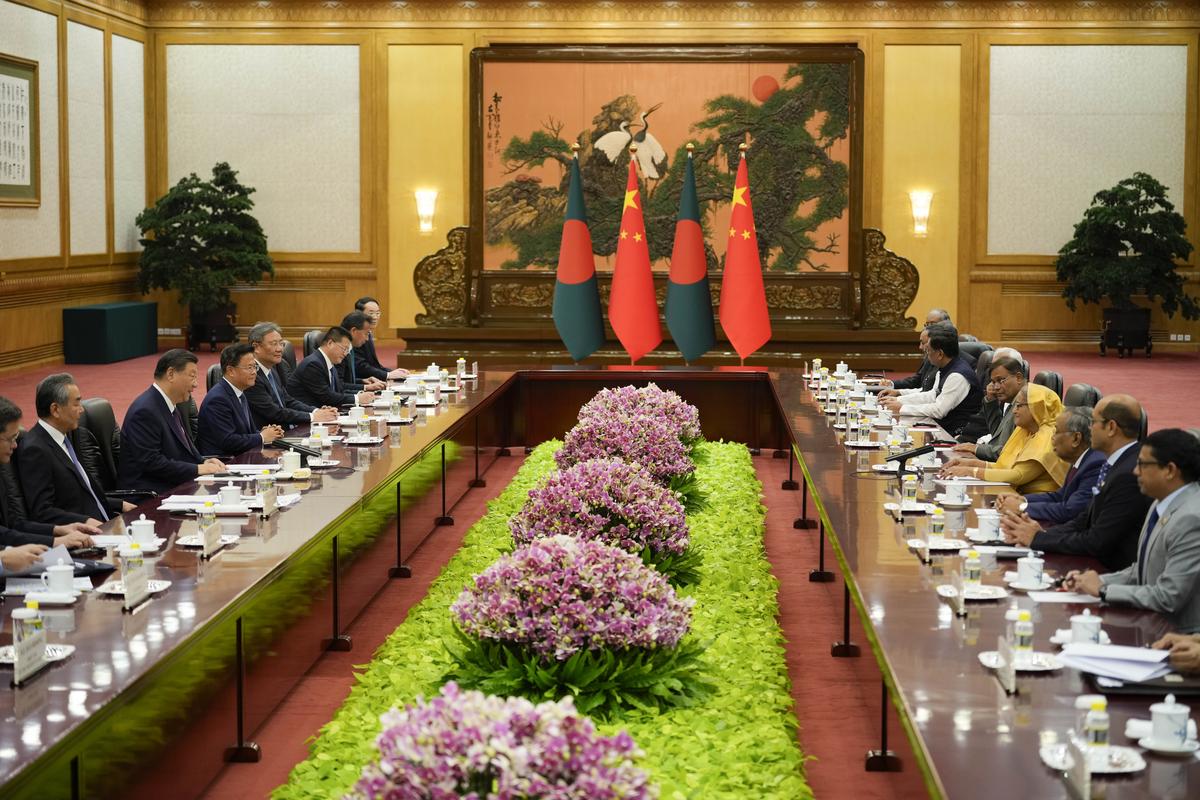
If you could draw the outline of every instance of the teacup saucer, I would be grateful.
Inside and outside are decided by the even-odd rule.
[[[1138,745],[1158,755],[1175,756],[1189,755],[1197,752],[1200,748],[1200,741],[1194,740],[1189,740],[1182,745],[1182,747],[1172,744],[1159,743],[1151,737],[1147,737],[1138,740]]]
[[[961,500],[953,500],[943,493],[938,493],[935,499],[938,504],[945,508],[957,510],[960,509],[969,509],[973,502],[968,498]]]
[[[1050,643],[1062,646],[1073,642],[1072,634],[1070,629],[1057,629],[1054,635],[1049,638]],[[1112,642],[1107,632],[1101,630],[1099,644],[1106,645]]]
[[[1040,582],[1036,584],[1028,584],[1020,582],[1019,579],[1008,580],[1007,576],[1004,578],[1007,585],[1011,588],[1022,592],[1041,591],[1049,589],[1054,583],[1053,579],[1043,574]]]

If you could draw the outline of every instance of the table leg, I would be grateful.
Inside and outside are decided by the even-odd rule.
[[[235,632],[235,654],[236,726],[236,744],[225,750],[225,761],[236,763],[258,763],[262,756],[260,747],[257,743],[246,740],[244,726],[245,710],[245,662],[243,640],[243,621],[240,616],[236,621]]]
[[[435,526],[452,526],[454,523],[454,518],[448,514],[447,505],[447,495],[446,484],[447,472],[446,465],[445,444],[441,444],[441,476],[442,514],[435,519]]]
[[[403,563],[402,554],[402,479],[398,479],[395,487],[396,499],[396,565],[390,568],[388,573],[390,578],[409,578],[412,574],[411,568]]]
[[[474,424],[474,478],[467,484],[471,488],[479,488],[486,487],[487,481],[480,476],[479,461],[479,422],[477,417]]]
[[[808,518],[808,487],[807,480],[802,474],[800,490],[802,497],[802,505],[801,516],[794,520],[793,525],[793,529],[808,529],[816,527],[816,523]]]
[[[787,452],[788,464],[788,479],[782,482],[781,489],[787,491],[797,491],[799,488],[799,484],[794,478],[794,473],[795,459],[793,451],[789,449]]]
[[[902,763],[900,758],[888,748],[888,695],[886,682],[881,681],[882,688],[881,725],[881,749],[868,751],[865,762],[865,770],[869,772],[897,772],[902,771]]]
[[[839,642],[835,642],[831,648],[831,656],[836,657],[859,657],[861,653],[858,645],[852,643],[850,629],[851,598],[848,584],[844,584],[843,631],[843,639]]]
[[[810,582],[833,582],[835,577],[833,573],[825,569],[825,531],[823,522],[821,522],[819,536],[819,564],[817,569],[810,571],[809,578]]]
[[[339,602],[339,568],[338,539],[335,535],[332,539],[332,582],[331,586],[332,596],[332,634],[330,639],[324,640],[322,644],[326,650],[342,652],[349,652],[352,648],[352,640],[349,635],[341,633],[339,615],[340,611]]]

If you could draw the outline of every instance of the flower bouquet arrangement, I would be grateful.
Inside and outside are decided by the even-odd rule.
[[[488,696],[476,691],[462,691],[451,681],[429,702],[419,697],[415,704],[402,710],[394,708],[382,715],[383,730],[376,739],[380,759],[365,767],[351,797],[394,800],[501,800],[506,797],[533,800],[599,800],[623,798],[642,800],[658,797],[645,772],[633,763],[643,755],[625,730],[611,737],[598,735],[591,720],[578,714],[570,697],[536,705],[524,699]]]
[[[456,639],[446,645],[456,665],[446,678],[490,694],[523,696],[535,699],[555,699],[573,693],[580,712],[605,716],[623,708],[651,709],[692,704],[713,690],[700,676],[702,645],[683,639],[690,627],[692,599],[678,597],[664,576],[643,564],[639,556],[597,541],[561,535],[535,540],[496,561],[466,587],[450,609],[456,619]]]
[[[628,386],[603,390],[581,408],[578,424],[566,435],[563,446],[555,456],[557,465],[562,468],[596,458],[614,457],[642,466],[659,482],[679,495],[687,512],[694,513],[704,508],[705,498],[696,480],[694,454],[701,439],[696,409],[671,392],[665,392],[652,385],[641,389]]]
[[[676,586],[694,583],[699,579],[700,555],[690,544],[684,509],[674,493],[658,484],[641,466],[613,458],[584,461],[552,474],[539,486],[531,490],[524,507],[508,521],[515,544],[521,546],[540,538],[563,535],[603,542],[640,556],[645,563],[661,572]]]

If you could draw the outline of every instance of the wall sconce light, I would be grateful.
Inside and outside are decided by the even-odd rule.
[[[926,190],[911,190],[909,195],[913,220],[913,236],[923,238],[927,236],[929,218],[933,192]]]
[[[437,189],[418,189],[414,192],[416,200],[419,228],[419,232],[423,234],[431,233],[434,228],[434,217],[438,193]]]

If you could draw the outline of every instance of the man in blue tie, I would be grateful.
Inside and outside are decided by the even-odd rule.
[[[308,356],[300,362],[288,380],[287,388],[291,396],[313,407],[332,406],[336,407],[355,405],[356,401],[361,405],[369,405],[375,401],[374,392],[366,391],[356,393],[345,385],[337,368],[350,352],[350,333],[343,328],[335,326],[327,330],[319,346]]]
[[[1200,483],[1200,443],[1187,431],[1176,428],[1157,431],[1145,438],[1137,460],[1136,474],[1142,492],[1155,500],[1139,534],[1136,561],[1125,569],[1101,575],[1092,570],[1069,572],[1063,584],[1066,589],[1100,597],[1103,601],[1156,611],[1167,617],[1179,633],[1200,632]]]
[[[55,373],[44,378],[36,387],[35,400],[38,422],[23,434],[14,462],[25,499],[26,510],[31,520],[58,524],[80,522],[96,527],[114,516],[133,509],[133,505],[116,498],[106,497],[98,479],[87,471],[80,461],[73,440],[83,412],[80,389],[69,373]]]
[[[363,311],[352,311],[342,319],[341,327],[349,333],[351,349],[338,367],[340,378],[350,391],[366,390],[371,391],[387,389],[386,374],[379,376],[375,370],[359,360],[355,353],[369,340],[370,321]]]
[[[373,332],[380,324],[382,317],[382,310],[377,300],[370,296],[365,296],[358,299],[355,304],[355,310],[363,312],[366,316],[369,324],[366,340],[360,345],[355,345],[356,366],[365,365],[368,369],[368,374],[387,380],[399,380],[409,375],[408,370],[401,368],[397,368],[389,370],[383,366],[379,360],[375,347]]]
[[[259,322],[250,329],[247,342],[252,346],[257,373],[255,383],[244,390],[249,402],[254,423],[258,427],[275,424],[285,429],[314,422],[321,423],[336,422],[338,408],[330,406],[316,408],[290,395],[281,364],[283,357],[284,340],[279,326],[272,322]]]
[[[253,422],[249,402],[244,392],[256,382],[258,369],[251,344],[237,343],[227,347],[221,352],[220,363],[223,376],[204,397],[199,414],[199,447],[202,452],[221,456],[234,456],[263,445],[268,445],[283,435],[282,426],[270,424],[258,429]]]

